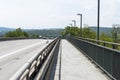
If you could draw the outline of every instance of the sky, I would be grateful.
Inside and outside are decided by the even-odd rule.
[[[0,0],[0,27],[4,27],[17,28],[19,27],[27,29],[37,29],[56,28],[63,28],[67,26],[72,23],[73,24],[72,20],[76,20],[77,24],[77,26],[79,26],[80,18],[81,17],[75,14],[79,13],[83,14],[83,24],[87,24],[90,26],[96,26],[97,24],[97,1],[99,0]],[[120,0],[100,0],[100,21],[100,26],[105,27],[111,27],[113,23],[114,24],[120,24]]]

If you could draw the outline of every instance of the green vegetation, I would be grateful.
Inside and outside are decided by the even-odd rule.
[[[113,27],[109,33],[108,35],[108,32],[104,33],[106,32],[101,32],[100,35],[100,40],[103,41],[111,42],[120,43],[120,25],[113,25]],[[96,30],[95,32],[92,28],[91,30],[90,28],[87,24],[83,26],[85,27],[82,29],[82,37],[85,38],[96,39],[97,37],[97,35]],[[77,27],[73,27],[68,26],[64,28],[66,29],[62,32],[62,36],[70,35],[80,37],[80,29]]]
[[[5,35],[5,37],[13,37],[24,38],[29,37],[28,33],[27,33],[20,28],[15,29],[17,30],[7,32]]]
[[[100,40],[103,41],[109,42],[120,43],[120,25],[113,25],[113,29],[112,27],[111,30],[107,30],[107,32],[104,31],[106,30],[103,30],[103,33],[101,30],[100,35]],[[82,30],[82,37],[85,38],[96,39],[97,38],[97,34],[95,30],[94,29],[98,30],[96,28],[92,28],[87,25],[86,24]],[[63,38],[64,36],[69,35],[73,36],[80,37],[80,29],[77,27],[73,27],[67,26],[63,32],[62,33]],[[106,47],[112,48],[113,46],[111,44],[105,44]],[[116,49],[120,50],[120,46],[114,46]],[[103,45],[104,45],[102,41],[101,43],[98,44]]]
[[[85,27],[84,29],[83,27],[82,33],[82,37],[87,38],[95,39],[96,37],[96,32],[92,31],[89,27]]]
[[[8,31],[2,35],[1,34],[2,38],[4,34],[4,37],[20,37],[24,38],[22,37],[27,38],[25,37],[34,38],[42,37],[45,38],[54,38],[60,36],[62,31],[64,30],[62,29],[45,29],[41,30],[37,29],[26,29],[22,30],[21,28],[16,28],[18,29],[12,29],[9,31]]]
[[[34,34],[30,36],[32,37],[30,38],[39,38],[39,35]]]
[[[112,33],[112,36],[113,42],[118,43],[119,42],[120,30],[120,26],[118,25],[113,25],[113,29],[111,33]]]
[[[108,36],[105,32],[101,32],[100,36],[100,40],[105,41],[112,42],[112,38]]]
[[[64,31],[63,33],[62,31],[62,36],[69,35],[80,37],[80,29],[77,27],[73,27],[67,26]],[[87,27],[86,27],[82,29],[82,37],[86,38],[90,38],[95,39],[96,37],[96,32],[93,31]]]
[[[63,36],[67,35],[78,36],[80,33],[80,31],[78,27],[71,27],[67,26],[65,29],[64,33],[63,31],[62,34]]]
[[[27,30],[23,30],[28,33],[30,37],[35,36],[35,35],[38,36],[38,35],[43,37],[54,38],[60,36],[63,31],[63,29],[41,29],[43,30],[35,29],[29,29]]]

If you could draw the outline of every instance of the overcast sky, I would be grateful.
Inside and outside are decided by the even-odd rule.
[[[0,0],[0,26],[5,27],[10,27],[15,28],[19,27],[24,28],[35,28],[39,29],[50,28],[63,28],[71,23],[74,18],[77,22],[77,25],[79,25],[79,16],[75,15],[78,13],[82,13],[83,15],[83,24],[87,24],[91,26],[96,26],[97,20],[97,1],[99,0]],[[120,24],[120,0],[100,0],[101,2],[101,21],[100,25],[103,26],[112,26],[112,24]]]

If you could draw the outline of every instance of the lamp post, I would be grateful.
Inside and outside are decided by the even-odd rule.
[[[74,25],[70,24],[68,24],[72,27]]]
[[[100,21],[100,0],[98,0],[98,14],[97,27],[97,40],[99,40],[99,33]]]
[[[80,37],[82,37],[82,14],[76,14],[80,16]]]
[[[72,20],[73,23],[74,21],[74,27],[76,27],[76,20]]]

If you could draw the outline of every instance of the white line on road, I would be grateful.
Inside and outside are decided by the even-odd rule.
[[[11,52],[5,55],[1,56],[0,55],[0,59],[1,59],[8,56],[16,53],[21,51],[32,47],[43,43],[41,42],[31,45],[28,46],[17,50],[13,52]]]

